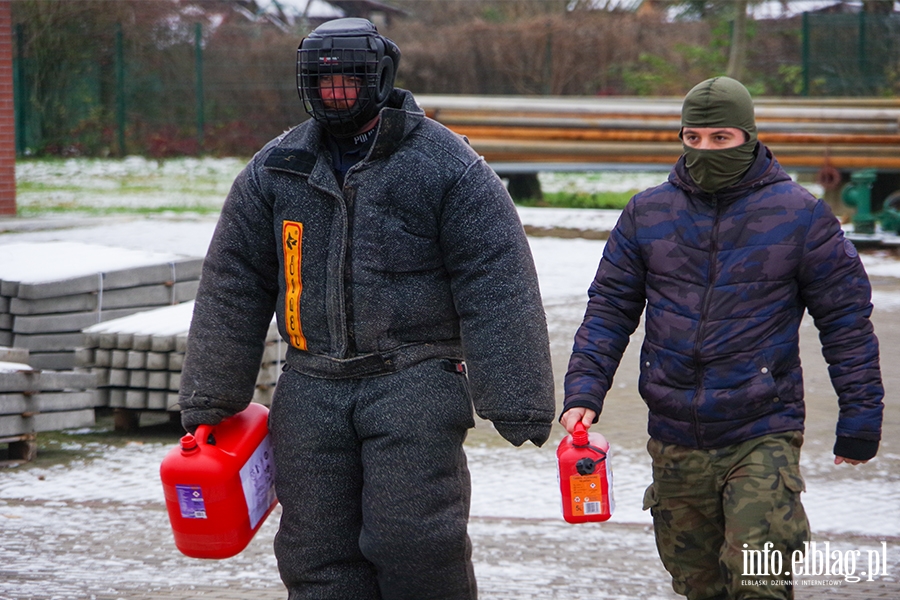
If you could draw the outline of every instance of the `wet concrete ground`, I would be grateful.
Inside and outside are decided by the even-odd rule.
[[[519,475],[552,465],[552,449],[563,434],[558,426],[544,450],[511,449],[482,421],[469,439],[475,494],[470,530],[481,597],[488,600],[607,599],[669,600],[677,598],[656,556],[652,531],[635,505],[650,473],[646,453],[646,410],[636,391],[640,329],[629,347],[598,428],[614,445],[618,509],[624,520],[574,527],[540,505],[521,518],[492,505],[549,493],[536,489],[532,481]],[[61,500],[25,493],[8,492],[0,495],[0,599],[238,598],[285,598],[271,549],[278,513],[273,514],[245,552],[227,561],[200,561],[184,557],[174,551],[163,504],[94,500]],[[900,405],[896,394],[900,387],[900,307],[877,308],[873,318],[881,343],[883,371],[887,396],[883,440],[878,458],[860,468],[830,464],[837,406],[811,321],[803,324],[801,349],[806,381],[808,415],[803,467],[809,491],[804,496],[813,524],[813,539],[844,551],[859,550],[863,558],[886,547],[886,572],[870,581],[849,582],[841,578],[804,578],[816,585],[797,586],[796,598],[900,598]],[[559,400],[572,337],[584,310],[584,296],[548,300],[547,308]],[[900,297],[900,280],[888,278],[875,281],[876,292]]]
[[[0,599],[158,598],[285,599],[271,548],[278,517],[277,510],[243,554],[225,561],[197,561],[174,552],[163,505],[134,505],[118,502],[19,501],[9,497],[0,501],[0,529],[4,541],[0,553]],[[492,516],[493,509],[476,508],[470,527],[481,598],[490,600],[599,599],[675,600],[669,579],[657,558],[651,529],[646,523],[620,522],[574,526],[539,511],[536,517],[517,518]],[[886,546],[887,575],[852,583],[840,578],[804,577],[815,585],[797,588],[796,598],[900,598],[900,537],[894,516],[885,513],[885,506],[895,506],[900,480],[897,458],[900,423],[897,401],[889,402],[885,423],[886,435],[879,458],[858,469],[827,465],[837,408],[811,325],[804,328],[803,350],[810,409],[805,456],[821,463],[809,469],[807,503],[819,490],[824,498],[816,504],[833,512],[834,523],[823,522],[812,538],[842,551],[860,550],[861,560]],[[616,449],[617,498],[623,515],[635,509],[622,504],[634,501],[642,483],[631,471],[643,468],[646,414],[635,390],[637,343],[631,344],[600,426]],[[547,467],[549,451],[510,450],[483,421],[471,436],[470,462],[477,481],[504,472],[485,463],[490,456],[522,457],[521,470]],[[548,307],[558,378],[564,371],[571,334],[580,319],[581,308],[574,301]],[[899,354],[900,314],[886,311],[875,315],[886,364]],[[511,501],[530,492],[528,482],[516,489],[516,475],[500,482],[505,491],[494,492],[489,485],[476,486],[476,501]],[[865,519],[885,521],[884,535],[864,535],[835,531],[848,521],[848,513],[861,513]],[[886,368],[885,381],[889,390],[898,390],[898,369]],[[558,430],[548,445],[552,447],[562,434]]]

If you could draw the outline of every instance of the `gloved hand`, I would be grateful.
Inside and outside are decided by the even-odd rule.
[[[181,419],[182,425],[186,431],[193,433],[197,426],[202,424],[217,425],[223,420],[240,412],[248,406],[250,399],[240,402],[229,401],[197,394],[196,392],[189,394],[182,392],[179,396],[179,404],[181,408]]]
[[[540,447],[546,442],[550,435],[551,427],[550,423],[538,422],[515,422],[493,421],[495,427],[500,435],[516,447],[520,446],[527,441],[531,441],[535,446]]]

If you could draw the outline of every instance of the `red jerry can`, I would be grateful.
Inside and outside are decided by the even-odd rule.
[[[583,424],[579,422],[575,426],[573,434],[565,437],[560,443],[557,450],[558,472],[561,493],[563,517],[568,523],[599,522],[609,520],[615,508],[612,490],[612,473],[609,457],[609,444],[600,433],[593,432],[589,434]]]
[[[185,555],[196,558],[226,558],[236,555],[246,547],[277,503],[274,488],[274,466],[272,448],[267,425],[268,409],[261,404],[251,403],[248,408],[215,426],[200,425],[194,433],[183,436],[179,447],[171,449],[161,464],[160,471],[169,518],[177,548]]]

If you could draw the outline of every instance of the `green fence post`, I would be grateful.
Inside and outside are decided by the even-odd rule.
[[[197,138],[199,150],[202,150],[204,143],[204,130],[205,122],[204,118],[203,83],[203,64],[202,41],[202,27],[200,23],[195,23],[195,55],[196,77],[196,101],[197,123]]]
[[[806,97],[810,94],[810,66],[809,62],[810,58],[810,36],[809,13],[805,12],[802,15],[802,32],[801,30],[802,40],[801,56],[802,64],[802,89],[801,94]]]
[[[549,21],[545,26],[546,32],[546,37],[542,78],[542,95],[550,95],[552,88],[552,65],[553,55],[552,51],[553,33]]]
[[[124,73],[124,61],[123,38],[121,23],[116,23],[115,50],[116,98],[116,111],[117,139],[119,151],[119,155],[124,157],[126,154],[125,137],[125,128],[126,124],[125,115],[125,96]]]
[[[868,94],[872,92],[869,89],[869,81],[868,66],[866,54],[867,50],[866,29],[866,19],[867,13],[863,10],[859,12],[858,35],[858,64],[861,80],[858,89],[858,93],[863,94]]]
[[[17,155],[21,156],[25,154],[27,142],[26,131],[28,104],[29,96],[25,74],[24,41],[24,28],[22,24],[17,24],[16,29],[17,57],[17,63],[13,73],[14,79],[14,101],[16,120],[15,142]]]

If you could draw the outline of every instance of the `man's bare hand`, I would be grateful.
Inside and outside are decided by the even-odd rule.
[[[847,463],[853,465],[865,464],[869,460],[857,460],[845,458],[843,457],[835,456],[834,462],[835,466],[843,463]]]
[[[561,417],[560,422],[568,433],[572,433],[575,425],[579,422],[583,423],[586,429],[592,425],[597,414],[596,412],[590,409],[582,407],[575,407],[565,412]]]

